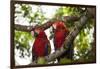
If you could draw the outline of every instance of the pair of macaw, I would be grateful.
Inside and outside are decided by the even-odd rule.
[[[35,37],[35,41],[32,48],[32,58],[33,62],[35,60],[40,60],[36,62],[39,63],[37,62],[42,62],[40,61],[42,57],[43,60],[44,56],[45,56],[49,55],[51,50],[50,44],[48,39],[47,38],[47,37],[43,29],[39,28],[35,28],[32,32],[32,36],[33,34],[36,38]],[[54,46],[56,51],[57,49],[61,48],[62,45],[65,40],[66,36],[69,34],[69,30],[68,29],[65,25],[64,22],[60,21],[56,21],[52,26],[54,30]],[[67,51],[57,58],[58,62],[59,62],[61,58],[66,57],[67,58],[71,58],[71,52],[70,54],[71,49],[69,46],[69,49]],[[71,45],[70,43],[69,45]]]

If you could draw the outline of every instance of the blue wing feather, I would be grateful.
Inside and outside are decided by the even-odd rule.
[[[45,55],[48,55],[48,45],[46,45],[45,48]]]
[[[36,57],[34,51],[34,45],[32,48],[32,61],[35,61],[36,59]]]

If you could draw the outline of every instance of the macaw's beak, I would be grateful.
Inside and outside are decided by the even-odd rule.
[[[38,33],[36,32],[34,32],[34,37],[37,37],[38,35]]]
[[[31,31],[31,33],[33,37],[37,37],[40,31],[36,29],[35,29]]]
[[[33,37],[37,37],[40,32],[42,29],[40,28],[32,28],[32,29],[31,33]]]
[[[37,37],[38,35],[38,33],[34,31],[31,31],[31,33],[33,37]]]

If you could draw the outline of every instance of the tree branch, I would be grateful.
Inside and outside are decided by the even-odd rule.
[[[30,32],[32,30],[32,26],[27,26],[23,25],[15,24],[15,29],[19,31]],[[53,24],[55,20],[51,20],[47,22],[40,26],[35,26],[34,28],[40,27],[44,29],[44,30],[48,28]],[[76,16],[65,16],[61,18],[63,19],[61,20],[68,21],[76,21],[80,18]]]
[[[28,26],[24,25],[15,24],[15,27],[14,28],[18,31],[30,32],[32,28],[32,26]]]

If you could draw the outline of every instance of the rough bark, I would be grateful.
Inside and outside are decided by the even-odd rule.
[[[14,28],[18,31],[30,32],[32,28],[32,26],[28,26],[24,25],[15,24],[15,27]]]

